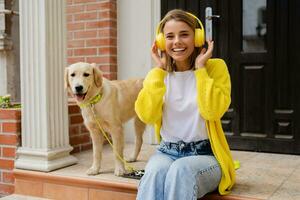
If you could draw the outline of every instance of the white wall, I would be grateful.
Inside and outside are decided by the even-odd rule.
[[[156,26],[160,19],[160,0],[117,0],[118,20],[118,79],[122,80],[132,78],[144,78],[152,66],[150,51],[152,43],[154,39]],[[134,141],[134,132],[132,122],[129,122],[125,127],[126,142],[130,142]],[[145,143],[155,143],[153,127],[147,127],[144,137]]]

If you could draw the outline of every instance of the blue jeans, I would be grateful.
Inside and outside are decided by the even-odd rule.
[[[201,197],[208,193],[217,189],[221,178],[221,170],[219,164],[213,155],[211,150],[209,140],[203,140],[198,142],[186,143],[182,141],[175,143],[171,143],[162,141],[158,148],[157,152],[150,158],[146,166],[144,175],[140,181],[138,189],[137,200],[193,200]]]

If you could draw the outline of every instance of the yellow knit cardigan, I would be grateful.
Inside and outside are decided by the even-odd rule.
[[[221,118],[228,108],[231,101],[231,86],[230,77],[225,62],[221,59],[209,59],[205,67],[194,71],[196,79],[197,95],[197,101],[200,114],[206,121],[206,125],[209,138],[213,153],[220,165],[222,170],[222,177],[218,189],[220,194],[223,195],[228,194],[232,188],[235,182],[235,172],[234,165],[228,144],[225,137],[221,124]],[[167,88],[164,83],[164,78],[168,72],[165,71],[159,68],[153,68],[146,77],[143,84],[143,89],[141,90],[135,103],[135,110],[140,119],[145,123],[154,125],[157,140],[160,141],[160,131],[162,120],[163,97]]]

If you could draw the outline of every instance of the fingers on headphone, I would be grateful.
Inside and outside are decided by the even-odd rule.
[[[205,53],[207,49],[206,48],[202,48],[200,54],[201,55],[205,54]]]
[[[213,51],[214,43],[213,41],[209,41],[208,44],[208,51]]]

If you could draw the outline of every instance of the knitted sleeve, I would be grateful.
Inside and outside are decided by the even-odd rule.
[[[166,87],[164,83],[164,78],[167,73],[167,72],[159,68],[153,68],[147,75],[143,83],[143,87],[139,94],[135,103],[135,110],[138,116],[144,123],[149,124],[155,124],[161,117],[162,113],[163,97],[165,93],[166,89]]]
[[[227,110],[230,104],[231,100],[231,85],[229,73],[227,67],[225,63],[222,59],[209,59],[205,67],[197,70],[195,72],[197,83],[197,91],[198,89],[197,101],[202,117],[207,120],[216,120],[220,119]]]

